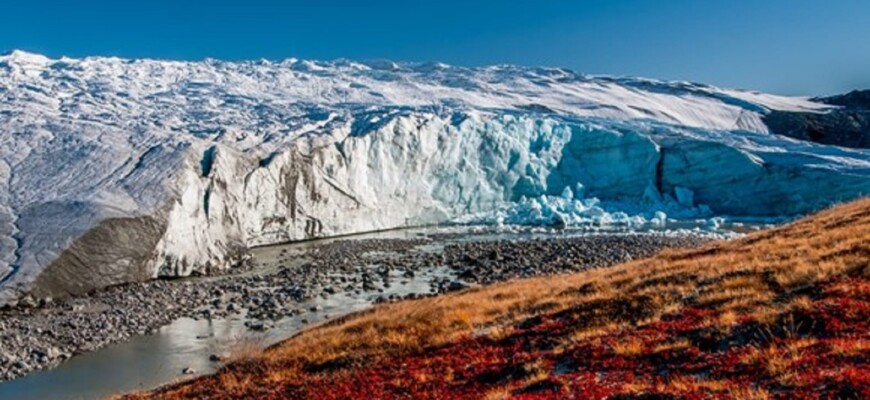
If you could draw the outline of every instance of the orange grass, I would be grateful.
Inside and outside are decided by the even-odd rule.
[[[826,279],[846,274],[870,276],[870,199],[863,199],[827,210],[784,226],[751,234],[740,239],[712,243],[698,249],[668,249],[653,257],[608,268],[573,274],[519,280],[437,297],[378,306],[369,311],[348,316],[305,331],[267,350],[225,367],[216,374],[154,391],[129,396],[133,398],[229,398],[249,395],[274,382],[323,372],[336,373],[400,354],[419,353],[460,339],[485,334],[504,336],[512,323],[537,315],[567,310],[583,314],[572,340],[587,341],[610,332],[653,323],[661,316],[689,306],[715,310],[714,315],[706,324],[726,330],[737,322],[737,315],[750,315],[762,322],[770,321],[792,309],[809,306],[809,301],[795,292]],[[784,384],[790,383],[785,373],[798,359],[799,349],[758,349],[758,353],[746,357],[766,357],[769,372],[782,375]],[[867,341],[835,343],[836,351],[854,355],[867,349]],[[762,399],[769,397],[765,391],[741,388],[732,392],[733,398]],[[641,342],[614,343],[615,351],[633,354],[643,351]],[[659,384],[665,392],[700,383],[681,380]],[[502,398],[506,392],[494,391],[490,398]],[[677,337],[672,345],[677,348],[684,345]],[[419,377],[423,379],[446,379],[442,377]]]

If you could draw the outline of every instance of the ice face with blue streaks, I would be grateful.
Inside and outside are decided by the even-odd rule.
[[[717,88],[700,84],[583,75],[565,69],[506,66],[467,68],[436,64],[296,60],[243,62],[131,60],[113,58],[55,59],[17,51],[0,56],[0,282],[0,303],[29,292],[37,296],[62,296],[112,284],[228,268],[243,259],[250,246],[422,224],[458,222],[559,225],[656,223],[669,218],[772,217],[795,215],[870,193],[870,157],[867,150],[816,145],[770,134],[761,117],[770,110],[826,113],[831,107],[804,99]]]

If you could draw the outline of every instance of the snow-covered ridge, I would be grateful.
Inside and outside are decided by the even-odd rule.
[[[485,110],[543,111],[572,116],[618,119],[648,119],[671,124],[712,129],[738,129],[767,132],[758,115],[768,109],[791,111],[823,110],[830,107],[804,99],[725,89],[685,82],[665,82],[646,79],[590,76],[559,68],[528,68],[513,66],[466,68],[434,63],[355,62],[343,60],[328,62],[291,59],[282,61],[228,62],[213,60],[186,62],[90,57],[82,59],[50,59],[40,55],[14,51],[0,58],[7,101],[36,101],[46,109],[97,122],[112,122],[108,114],[136,113],[138,123],[152,123],[161,128],[203,134],[221,130],[244,129],[247,134],[294,133],[292,128],[305,129],[296,120],[277,126],[276,119],[297,117],[319,121],[328,120],[330,111],[363,109],[375,106],[447,108],[467,108]]]
[[[583,196],[639,205],[649,211],[693,210],[704,214],[775,215],[800,213],[870,192],[870,155],[867,151],[815,145],[769,134],[761,116],[770,110],[824,112],[831,107],[803,99],[724,89],[692,83],[589,76],[563,69],[504,66],[466,68],[437,64],[298,60],[245,62],[128,60],[115,58],[53,59],[16,50],[0,57],[0,275],[0,302],[27,290],[41,296],[80,292],[110,284],[226,267],[241,258],[247,247],[281,241],[447,221],[495,212],[583,187]],[[579,199],[560,208],[584,208]]]

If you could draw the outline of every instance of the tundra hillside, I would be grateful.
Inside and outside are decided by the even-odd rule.
[[[179,399],[184,398],[303,398],[326,399],[351,398],[733,398],[737,399],[798,398],[870,399],[870,198],[842,205],[778,228],[754,233],[738,240],[717,242],[692,250],[666,250],[655,257],[588,272],[515,281],[434,298],[389,304],[308,330],[270,349],[241,356],[211,375],[129,398]]]

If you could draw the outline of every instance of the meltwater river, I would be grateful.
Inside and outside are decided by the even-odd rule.
[[[161,328],[154,334],[141,336],[72,358],[53,369],[34,372],[22,378],[0,384],[0,399],[31,400],[98,399],[155,387],[200,374],[213,373],[220,364],[208,360],[212,354],[224,355],[234,352],[241,346],[267,346],[293,335],[303,329],[325,319],[363,310],[371,306],[379,296],[429,293],[431,280],[452,276],[453,272],[443,266],[434,266],[416,274],[413,278],[396,280],[382,292],[355,294],[351,292],[340,292],[327,298],[316,297],[303,305],[306,309],[317,310],[305,314],[281,319],[265,332],[252,331],[244,325],[244,315],[212,320],[181,318]],[[449,241],[507,239],[596,234],[602,231],[569,230],[556,233],[545,231],[505,232],[468,234],[468,238],[453,234]],[[274,267],[280,255],[319,245],[316,241],[257,249],[253,251],[256,263],[263,268]],[[405,230],[362,236],[369,237],[409,238],[421,235],[421,230]],[[689,223],[668,227],[682,229],[682,234],[699,227]],[[419,251],[436,251],[443,243],[436,242],[425,246]],[[721,232],[746,230],[746,226],[726,227]],[[194,374],[182,374],[184,369],[193,369]],[[663,228],[648,228],[643,230],[657,230]],[[627,232],[623,229],[612,233]]]

